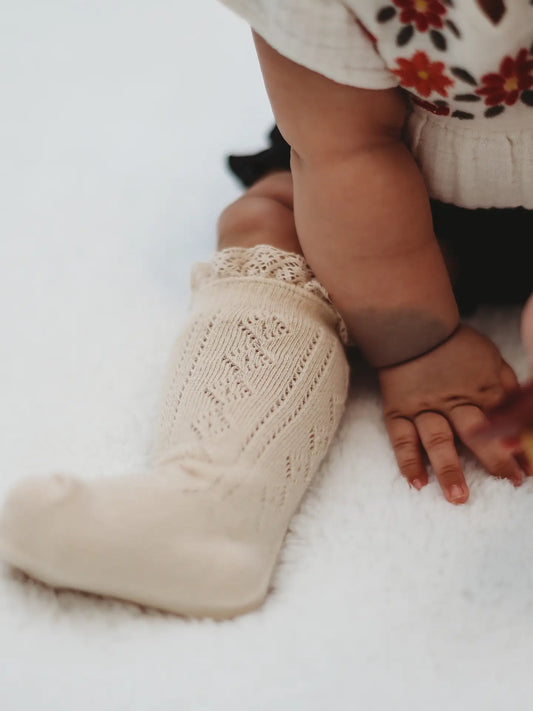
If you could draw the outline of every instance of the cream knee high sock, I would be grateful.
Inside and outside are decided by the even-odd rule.
[[[16,485],[8,495],[0,516],[0,555],[11,564],[52,585],[108,595],[189,616],[229,617],[256,607],[263,601],[288,524],[329,446],[340,420],[347,392],[348,367],[338,330],[343,324],[302,257],[263,245],[249,249],[231,248],[216,254],[211,263],[196,265],[193,277],[193,305],[191,317],[173,352],[166,381],[153,467],[151,473],[85,481],[62,475],[29,478]]]

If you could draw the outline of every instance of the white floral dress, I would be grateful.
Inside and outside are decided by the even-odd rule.
[[[363,88],[382,89],[400,86],[409,97],[411,109],[405,132],[406,140],[424,176],[430,197],[467,208],[521,206],[533,210],[533,3],[529,0],[508,0],[502,18],[496,23],[488,17],[476,0],[297,0],[221,0],[240,15],[281,54],[337,82]]]

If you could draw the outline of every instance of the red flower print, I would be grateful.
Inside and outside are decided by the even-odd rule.
[[[414,88],[421,96],[428,97],[434,91],[447,98],[447,87],[452,86],[454,82],[443,73],[444,67],[444,62],[431,62],[426,53],[422,51],[416,51],[411,60],[403,58],[396,58],[398,68],[391,71],[399,78],[401,86],[408,88]]]
[[[483,76],[481,80],[483,86],[475,91],[478,95],[485,96],[485,105],[492,106],[503,103],[509,106],[515,104],[522,92],[529,89],[533,86],[533,58],[528,58],[529,54],[527,49],[521,49],[515,59],[507,56],[502,60],[498,73],[490,73]]]
[[[433,103],[420,99],[417,95],[411,94],[411,98],[413,102],[420,106],[428,111],[437,115],[442,115],[446,116],[450,114],[450,109],[448,105],[443,102],[443,105]]]
[[[394,5],[401,9],[400,17],[400,21],[405,24],[415,23],[418,31],[423,32],[427,31],[430,26],[442,29],[443,25],[442,17],[447,11],[443,3],[438,0],[393,0]]]

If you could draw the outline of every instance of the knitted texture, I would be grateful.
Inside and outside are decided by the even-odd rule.
[[[8,496],[0,520],[0,552],[6,560],[48,583],[127,599],[185,615],[227,617],[257,607],[265,597],[279,550],[291,519],[329,447],[341,417],[347,392],[348,367],[339,333],[339,317],[302,258],[271,247],[260,246],[249,249],[234,248],[218,253],[210,264],[196,266],[193,272],[193,302],[190,318],[174,348],[164,384],[151,473],[83,482],[63,475],[32,478],[17,485]]]
[[[302,255],[286,252],[269,245],[259,245],[251,249],[236,247],[225,249],[215,253],[211,262],[197,264],[193,269],[191,277],[191,284],[193,291],[198,290],[202,285],[222,278],[252,276],[279,280],[300,287],[306,292],[315,294],[331,305],[329,295],[326,289],[316,278]]]

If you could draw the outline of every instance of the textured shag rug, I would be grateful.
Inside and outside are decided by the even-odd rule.
[[[272,121],[248,29],[214,0],[85,2],[30,0],[1,8],[2,88],[0,194],[0,497],[23,476],[62,470],[88,478],[138,471],[145,467],[161,379],[172,342],[187,312],[189,267],[212,253],[217,214],[241,192],[224,167],[224,153],[260,150]],[[472,499],[462,508],[446,503],[434,480],[420,493],[410,490],[398,474],[384,428],[376,383],[367,373],[355,371],[350,401],[337,439],[290,529],[267,602],[260,610],[228,622],[192,621],[92,596],[48,588],[0,565],[0,707],[2,711],[123,710],[321,711],[325,709],[468,711],[530,708],[533,695],[533,484],[514,490],[510,484],[487,477],[473,458],[463,455]],[[516,309],[481,312],[473,322],[493,338],[523,379],[526,374]]]

